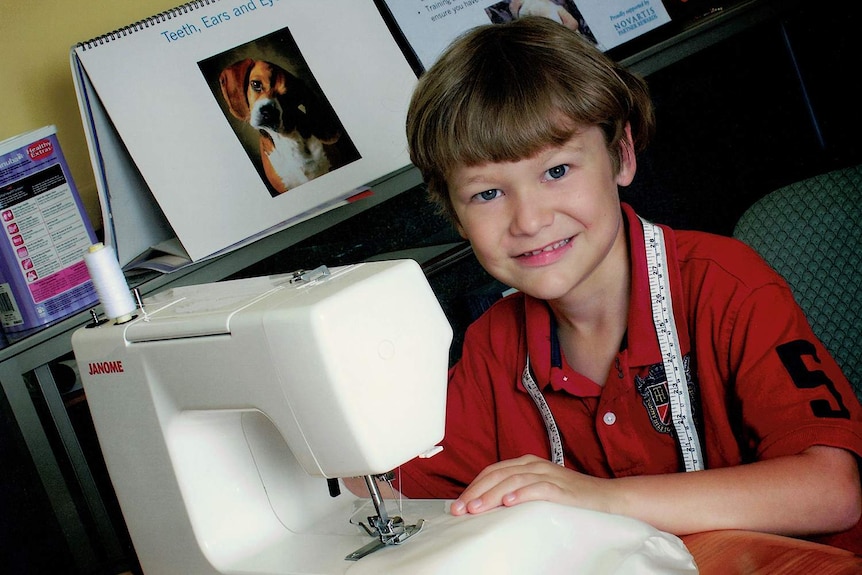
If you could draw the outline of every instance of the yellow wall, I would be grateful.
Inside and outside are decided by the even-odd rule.
[[[184,0],[46,0],[31,2],[12,0],[0,0],[0,112],[0,141],[46,125],[56,125],[61,146],[89,215],[96,229],[102,227],[96,187],[72,80],[69,56],[71,45],[89,39],[180,4]]]

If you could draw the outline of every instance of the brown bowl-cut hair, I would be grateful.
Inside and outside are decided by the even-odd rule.
[[[565,143],[580,129],[596,125],[602,130],[615,172],[619,170],[625,140],[625,126],[630,125],[636,153],[643,150],[654,132],[654,114],[646,82],[609,58],[578,33],[543,17],[526,17],[508,23],[482,26],[472,29],[454,41],[420,78],[410,103],[406,125],[410,157],[424,178],[430,198],[456,224],[446,179],[456,167],[522,160],[548,147]]]

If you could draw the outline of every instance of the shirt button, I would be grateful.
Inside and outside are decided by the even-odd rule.
[[[616,421],[616,417],[615,413],[611,412],[606,412],[603,416],[602,420],[605,424],[609,426],[614,424]]]

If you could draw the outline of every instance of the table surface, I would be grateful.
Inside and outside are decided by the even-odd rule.
[[[859,575],[862,571],[862,558],[847,551],[801,540],[767,534],[743,531],[716,531],[689,535],[681,537],[696,560],[700,575],[797,575],[811,573],[818,575]],[[133,575],[130,571],[118,575]]]
[[[769,534],[729,530],[691,534],[681,538],[694,557],[701,575],[796,575],[810,573],[818,575],[859,575],[862,571],[862,558],[845,550],[801,540]]]

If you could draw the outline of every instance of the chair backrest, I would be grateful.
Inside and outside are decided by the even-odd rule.
[[[830,172],[777,189],[758,201],[745,212],[736,225],[733,235],[751,246],[777,271],[785,277],[815,332],[839,364],[862,401],[862,165]]]

